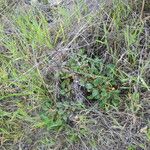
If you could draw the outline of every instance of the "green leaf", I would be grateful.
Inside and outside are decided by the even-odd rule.
[[[85,81],[84,80],[80,80],[80,86],[84,86],[85,85]]]
[[[86,86],[87,90],[93,89],[93,85],[91,83],[87,83]]]
[[[100,101],[99,104],[99,105],[101,108],[105,108],[106,102],[106,100],[104,99]]]
[[[94,86],[98,86],[101,82],[101,79],[100,78],[96,78],[93,82]]]
[[[99,95],[99,91],[97,89],[93,89],[92,94],[93,97],[97,97]]]
[[[93,99],[93,96],[91,95],[86,97],[91,100]]]
[[[104,97],[108,96],[106,89],[102,89],[101,96]]]

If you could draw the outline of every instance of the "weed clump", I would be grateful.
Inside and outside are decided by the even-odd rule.
[[[62,71],[59,73],[60,83],[60,95],[62,95],[68,97],[73,97],[74,92],[73,87],[73,82],[77,82],[78,86],[80,86],[81,92],[84,93],[84,98],[90,101],[98,101],[99,104],[101,108],[107,108],[111,105],[118,107],[120,102],[121,97],[120,96],[120,92],[119,87],[121,82],[117,77],[117,68],[112,64],[107,64],[107,65],[102,62],[102,60],[97,57],[93,58],[88,57],[87,55],[81,52],[74,55],[69,59],[67,64],[66,65],[64,70],[66,70],[67,71]]]

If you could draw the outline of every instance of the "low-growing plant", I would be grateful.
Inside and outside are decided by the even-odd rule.
[[[104,65],[104,64],[100,58],[96,57],[94,58],[90,57],[86,56],[88,55],[81,53],[79,53],[71,58],[70,59],[66,67],[69,71],[63,71],[59,74],[60,80],[60,94],[64,96],[70,96],[73,94],[72,89],[72,84],[75,79],[75,78],[79,78],[79,86],[83,89],[84,95],[88,100],[97,100],[102,108],[104,108],[107,106],[113,105],[114,106],[118,106],[120,101],[120,97],[119,94],[120,92],[118,86],[119,88],[119,82],[120,82],[117,78],[117,71],[116,67],[112,64],[110,64]]]

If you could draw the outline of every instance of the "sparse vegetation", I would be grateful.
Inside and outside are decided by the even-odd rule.
[[[24,0],[18,1],[1,0],[0,3],[0,149],[13,150],[62,150],[110,150],[115,149],[122,150],[146,150],[150,149],[150,114],[149,110],[150,106],[150,37],[150,13],[149,9],[150,3],[148,0],[119,0],[93,1],[95,0],[60,1],[57,4],[47,0],[33,1]]]

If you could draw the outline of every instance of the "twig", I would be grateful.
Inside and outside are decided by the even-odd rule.
[[[148,16],[143,19],[145,21],[150,19],[150,16]]]
[[[145,0],[143,0],[142,5],[140,18],[143,23],[142,17],[143,18],[144,7],[145,5]]]

